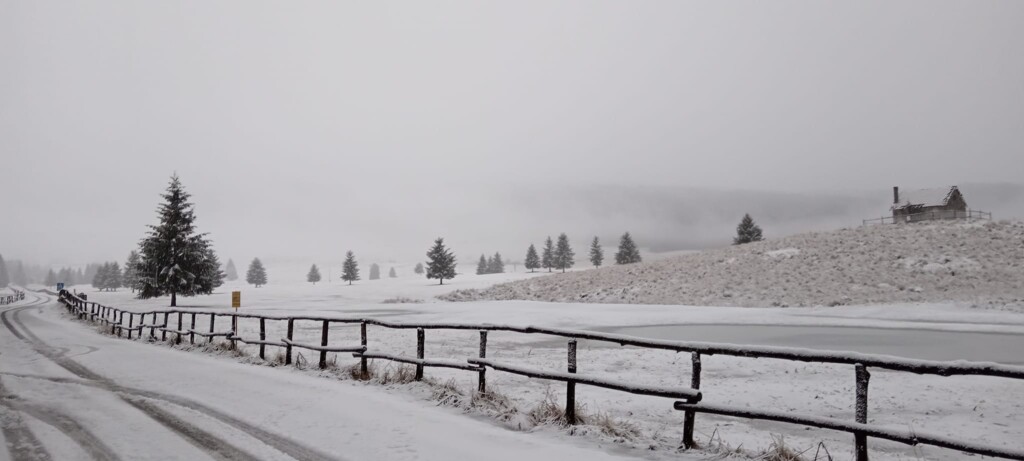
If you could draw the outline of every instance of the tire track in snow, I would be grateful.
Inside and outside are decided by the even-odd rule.
[[[14,460],[48,461],[52,458],[35,435],[30,430],[19,412],[10,405],[11,396],[7,394],[0,380],[0,430],[4,437],[8,452]]]
[[[186,398],[149,391],[121,386],[95,373],[60,353],[55,353],[53,348],[32,333],[19,318],[19,313],[32,305],[6,311],[1,315],[3,322],[15,335],[27,342],[38,352],[74,374],[89,381],[77,383],[101,388],[118,394],[121,399],[144,412],[162,424],[203,448],[211,448],[221,455],[218,459],[251,459],[255,457],[200,429],[186,423],[175,416],[143,400],[148,399],[162,401],[196,411],[221,422],[253,437],[267,445],[295,459],[302,461],[330,461],[338,459],[301,444],[289,438],[278,435],[253,425],[220,411]],[[18,325],[25,335],[19,334],[13,326],[11,321]],[[235,449],[224,452],[224,447],[230,447]],[[6,314],[13,312],[9,321]]]

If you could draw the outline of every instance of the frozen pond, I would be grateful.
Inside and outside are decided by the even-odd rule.
[[[663,325],[632,327],[602,328],[602,331],[656,339],[715,342],[756,345],[800,347],[806,348],[854,351],[864,353],[893,355],[914,358],[934,360],[954,360],[991,361],[1009,364],[1024,364],[1024,335],[927,330],[821,326],[737,325]]]

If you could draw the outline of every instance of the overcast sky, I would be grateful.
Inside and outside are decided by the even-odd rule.
[[[711,234],[699,219],[683,220],[677,230],[613,211],[632,207],[614,197],[655,197],[666,200],[638,203],[647,217],[679,212],[669,205],[684,198],[698,204],[709,194],[761,202],[736,204],[736,210],[769,206],[773,197],[846,195],[884,210],[893,184],[910,188],[952,184],[1024,183],[1024,1],[964,1],[798,2],[568,1],[448,2],[78,1],[0,0],[0,215],[0,254],[55,265],[124,258],[144,232],[171,173],[177,172],[196,201],[199,228],[210,233],[222,258],[243,262],[255,256],[333,262],[348,248],[370,260],[419,260],[435,236],[448,236],[464,261],[484,251],[520,252],[548,234],[569,231],[580,255],[591,235],[611,239],[626,229],[643,229],[651,243],[671,234]],[[845,223],[801,218],[788,231]],[[715,226],[728,234],[739,215]]]

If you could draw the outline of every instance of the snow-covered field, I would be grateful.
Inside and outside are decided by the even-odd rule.
[[[981,332],[1024,335],[1024,316],[1007,310],[981,310],[962,303],[902,304],[805,308],[743,308],[657,305],[571,304],[526,301],[440,302],[432,297],[454,289],[483,287],[500,281],[524,278],[525,274],[462,275],[443,287],[414,276],[359,282],[355,285],[286,283],[270,285],[256,289],[234,282],[222,287],[215,296],[182,300],[183,305],[229,310],[231,290],[242,289],[244,312],[370,317],[409,322],[449,321],[582,328],[682,324],[818,325]],[[1020,415],[1024,413],[1024,383],[999,378],[921,376],[877,370],[872,375],[869,422],[922,430],[1017,448],[1024,436]],[[580,441],[606,449],[649,459],[677,459],[682,417],[669,399],[637,396],[583,386],[576,392],[588,415],[606,415],[637,428],[633,435],[609,435],[594,427],[577,431],[575,437],[558,428],[534,425],[527,413],[547,398],[563,399],[564,385],[490,371],[488,385],[510,398],[519,412],[503,419],[477,418],[516,431],[527,431]],[[853,419],[853,367],[798,363],[776,360],[713,356],[704,358],[703,387],[705,402],[771,409]],[[772,434],[784,434],[786,443],[802,451],[822,441],[838,459],[847,459],[853,436],[789,425],[701,415],[697,419],[698,442],[722,451],[724,443],[756,454],[769,446]],[[688,386],[690,369],[689,355],[583,343],[579,352],[579,372],[651,385]],[[491,332],[487,357],[514,364],[553,370],[566,369],[564,339],[533,335]],[[426,357],[463,359],[477,355],[478,337],[475,331],[429,331],[426,337]],[[929,447],[914,448],[872,439],[873,459],[962,459],[961,453]],[[415,331],[369,327],[369,349],[414,357]],[[338,386],[369,387],[398,399],[416,398],[430,403],[434,388],[420,384],[390,384],[388,390],[350,380],[341,373],[323,373],[343,381]],[[89,290],[89,299],[110,305],[144,311],[165,307],[168,300],[134,300],[128,292],[100,293]],[[440,383],[452,381],[467,398],[476,387],[475,372],[427,368],[426,375]],[[358,326],[336,325],[331,329],[331,344],[359,344]],[[299,322],[295,339],[312,343],[319,342],[319,324]],[[254,321],[241,320],[239,327],[243,337],[256,337],[259,325]],[[284,322],[268,322],[268,339],[284,337]],[[357,362],[348,353],[329,358],[343,368]],[[398,296],[424,302],[398,304],[383,303]],[[495,411],[461,408],[470,415],[495,415]],[[209,322],[201,316],[196,325],[204,328]],[[378,362],[379,369],[392,369],[396,366]],[[305,353],[305,359],[315,364],[315,354]],[[137,343],[142,349],[165,347]]]
[[[955,301],[993,308],[1024,311],[1024,222],[937,223],[903,225],[881,225],[802,234],[745,245],[716,249],[636,265],[616,266],[494,286],[488,289],[463,291],[447,296],[447,300],[532,300],[560,302],[674,304],[732,306],[818,306],[886,303]]]

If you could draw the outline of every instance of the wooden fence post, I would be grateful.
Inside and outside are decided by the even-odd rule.
[[[196,315],[195,313],[191,313],[190,326],[190,332],[189,334],[190,344],[194,344],[194,341],[195,333],[194,333],[196,325]]]
[[[215,321],[216,315],[211,313],[210,316],[210,320],[209,331],[210,335],[208,338],[208,344],[213,342],[213,334],[215,330]]]
[[[684,421],[683,444],[685,449],[691,449],[694,445],[694,441],[693,436],[695,420],[695,412],[687,410],[684,414]],[[701,372],[702,370],[701,356],[700,352],[691,352],[692,367],[691,380],[691,389],[700,389]]]
[[[182,340],[180,331],[182,330],[183,326],[183,315],[180,311],[177,314],[177,323],[178,323],[177,327],[176,340],[175,344],[180,344]]]
[[[129,313],[129,319],[127,337],[129,339],[133,338],[132,337],[132,329],[133,325],[134,313]]]
[[[293,339],[293,335],[294,319],[289,318],[287,322],[287,334],[286,353],[285,364],[289,366],[292,362],[292,347],[290,343]]]
[[[120,311],[119,313],[118,320],[118,336],[121,337],[123,332],[123,323],[124,311]]]
[[[112,308],[111,311],[111,321],[110,319],[111,330],[110,334],[114,335],[117,329],[117,310]]]
[[[167,337],[167,333],[166,329],[168,325],[169,317],[169,313],[165,312],[163,316],[163,326],[161,340],[165,342]]]
[[[360,325],[360,335],[361,345],[365,351],[368,345],[367,330],[367,324],[364,320]],[[360,375],[362,379],[368,379],[368,366],[366,357],[361,357],[360,362]]]
[[[238,336],[237,320],[237,315],[232,315],[232,329],[231,338],[232,336],[231,343],[231,349],[234,350],[236,349],[237,343],[234,338]]]
[[[567,381],[567,391],[566,398],[565,419],[567,424],[574,425],[577,423],[577,418],[575,406],[575,381]],[[568,342],[568,373],[576,373],[577,369],[577,361],[576,357],[577,347],[577,341],[573,339]]]
[[[329,321],[324,319],[322,326],[321,346],[325,348],[328,344],[328,337]],[[321,369],[325,369],[327,365],[327,351],[323,350],[320,351],[319,368]]]
[[[417,359],[423,359],[425,355],[425,330],[420,326],[417,330]],[[422,380],[423,376],[423,368],[424,368],[422,364],[417,364],[415,374],[415,380],[418,381]]]
[[[152,321],[150,331],[150,337],[155,340],[155,327],[157,319],[157,314],[155,311],[152,316]]]
[[[479,358],[484,359],[486,358],[487,334],[489,333],[485,330],[481,330],[479,333],[480,337],[479,350]],[[486,367],[481,366],[478,376],[478,393],[482,394],[486,392],[486,378],[485,373]]]
[[[868,389],[870,374],[866,367],[861,364],[857,364],[855,369],[856,387],[856,401],[855,405],[856,421],[859,423],[867,423]],[[855,434],[856,461],[868,461],[867,435],[863,434]]]
[[[266,340],[266,333],[265,318],[261,317],[260,320],[260,339],[261,343],[259,347],[259,354],[260,358],[265,360],[265,344],[262,343]]]

